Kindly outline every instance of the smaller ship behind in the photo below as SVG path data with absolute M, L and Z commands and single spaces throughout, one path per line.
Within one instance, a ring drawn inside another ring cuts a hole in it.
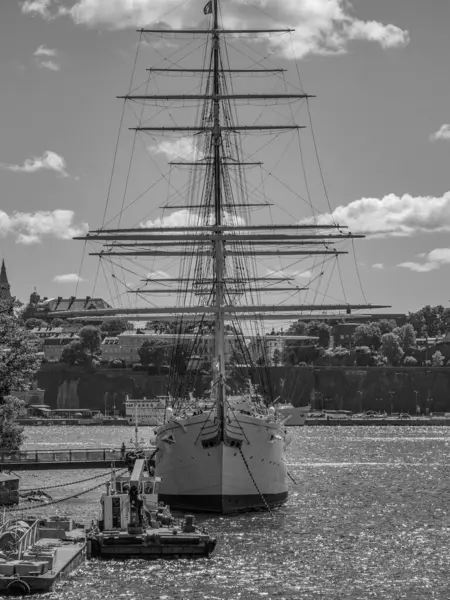
M 125 414 L 127 421 L 131 424 L 137 423 L 139 425 L 148 425 L 152 426 L 164 424 L 166 410 L 170 405 L 170 396 L 158 396 L 152 399 L 148 399 L 145 397 L 141 399 L 130 399 L 127 394 L 125 404 Z

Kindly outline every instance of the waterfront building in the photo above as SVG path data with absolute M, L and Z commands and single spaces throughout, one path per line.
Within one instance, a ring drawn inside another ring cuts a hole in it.
M 44 339 L 43 346 L 44 358 L 47 360 L 60 360 L 64 347 L 74 340 L 78 340 L 79 336 L 75 334 L 63 334 L 57 335 Z
M 121 347 L 119 343 L 119 338 L 116 336 L 105 337 L 102 343 L 101 348 L 102 362 L 110 361 L 116 359 L 122 360 L 122 352 Z
M 93 298 L 89 296 L 82 298 L 77 298 L 74 296 L 67 298 L 60 297 L 52 298 L 45 297 L 41 298 L 39 294 L 35 291 L 30 296 L 30 300 L 24 312 L 24 319 L 35 318 L 51 321 L 55 318 L 55 313 L 67 311 L 78 311 L 83 310 L 92 311 L 92 316 L 94 316 L 96 310 L 112 308 L 107 302 L 100 298 Z M 103 317 L 98 317 L 98 323 L 102 323 Z M 90 319 L 90 324 L 94 324 Z M 53 316 L 49 316 L 51 312 Z
M 280 333 L 270 333 L 263 337 L 253 336 L 250 338 L 249 347 L 249 351 L 252 358 L 255 362 L 262 356 L 264 357 L 266 363 L 270 366 L 276 366 L 280 363 L 274 358 L 276 351 L 282 356 L 285 342 L 288 341 L 293 342 L 300 347 L 312 346 L 316 345 L 319 338 L 316 336 L 303 336 L 287 335 L 282 332 Z

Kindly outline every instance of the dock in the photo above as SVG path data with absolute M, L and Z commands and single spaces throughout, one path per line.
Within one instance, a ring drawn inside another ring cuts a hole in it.
M 393 418 L 369 418 L 365 419 L 351 418 L 332 418 L 328 419 L 324 418 L 317 418 L 315 419 L 306 419 L 306 426 L 377 426 L 404 426 L 413 427 L 434 426 L 450 426 L 450 418 L 411 418 L 407 419 Z
M 123 457 L 120 449 L 100 448 L 89 448 L 87 449 L 34 450 L 28 450 L 13 452 L 0 452 L 0 468 L 7 471 L 77 469 L 104 469 L 110 467 L 113 462 L 116 467 L 125 467 L 126 463 Z M 154 448 L 148 448 L 145 453 L 151 454 Z

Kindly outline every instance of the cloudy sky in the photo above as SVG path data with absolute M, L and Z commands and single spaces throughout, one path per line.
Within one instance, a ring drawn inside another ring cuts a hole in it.
M 297 29 L 292 35 L 271 37 L 259 44 L 251 40 L 237 41 L 234 57 L 247 55 L 239 66 L 255 65 L 256 56 L 269 57 L 261 66 L 286 68 L 294 74 L 283 91 L 298 87 L 298 73 L 305 90 L 317 97 L 310 100 L 311 117 L 330 204 L 320 189 L 320 173 L 314 165 L 314 142 L 305 105 L 295 116 L 308 128 L 301 132 L 306 166 L 312 170 L 310 189 L 319 224 L 333 220 L 368 237 L 344 248 L 348 251 L 328 288 L 325 283 L 314 300 L 324 302 L 341 301 L 391 304 L 394 312 L 416 310 L 426 303 L 448 305 L 450 298 L 446 283 L 450 274 L 450 81 L 448 74 L 450 4 L 443 0 L 284 0 L 221 0 L 228 26 L 272 27 L 281 23 Z M 122 223 L 130 225 L 160 218 L 158 207 L 166 201 L 168 189 L 182 190 L 182 179 L 167 180 L 167 158 L 201 156 L 201 148 L 193 149 L 192 139 L 138 138 L 135 150 L 142 148 L 147 158 L 137 158 L 125 200 L 123 192 L 128 172 L 126 157 L 118 169 L 110 191 L 110 177 L 123 103 L 115 97 L 128 92 L 138 45 L 139 53 L 134 82 L 146 81 L 146 66 L 174 64 L 191 49 L 201 58 L 201 40 L 153 37 L 140 44 L 136 28 L 153 22 L 172 27 L 205 25 L 202 0 L 8 0 L 0 5 L 0 76 L 2 80 L 0 122 L 0 176 L 2 195 L 0 210 L 0 256 L 5 259 L 13 292 L 24 301 L 35 288 L 45 296 L 91 295 L 115 296 L 115 283 L 106 283 L 94 257 L 88 255 L 83 243 L 71 238 L 112 219 L 123 202 L 130 207 Z M 278 223 L 309 218 L 298 195 L 304 198 L 305 186 L 294 179 L 302 173 L 295 133 L 264 148 L 268 138 L 254 138 L 251 152 L 264 163 L 266 176 L 277 165 L 282 185 L 277 192 L 271 175 L 265 178 L 264 199 L 275 203 L 271 217 Z M 283 268 L 300 286 L 320 274 L 320 263 L 266 263 L 265 273 Z M 195 83 L 192 79 L 172 79 L 168 83 L 169 90 L 193 91 Z M 269 80 L 249 79 L 240 84 L 256 91 L 276 89 Z M 115 274 L 131 288 L 139 280 L 133 269 Z M 187 125 L 189 109 L 164 116 Z M 263 122 L 283 116 L 284 107 L 274 106 Z M 170 266 L 153 264 L 149 272 L 171 273 Z M 134 138 L 125 131 L 125 158 Z M 265 222 L 264 211 L 257 211 L 255 222 Z M 169 219 L 182 223 L 185 215 L 176 213 Z M 278 166 L 287 139 L 291 145 Z M 139 115 L 140 105 L 124 117 Z M 166 77 L 153 92 L 164 89 Z M 251 114 L 243 107 L 243 120 Z M 143 194 L 153 184 L 153 194 Z

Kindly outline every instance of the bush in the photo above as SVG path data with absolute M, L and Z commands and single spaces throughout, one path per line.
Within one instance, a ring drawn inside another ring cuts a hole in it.
M 404 365 L 407 366 L 415 366 L 419 363 L 418 362 L 415 358 L 411 356 L 407 356 L 404 361 Z

